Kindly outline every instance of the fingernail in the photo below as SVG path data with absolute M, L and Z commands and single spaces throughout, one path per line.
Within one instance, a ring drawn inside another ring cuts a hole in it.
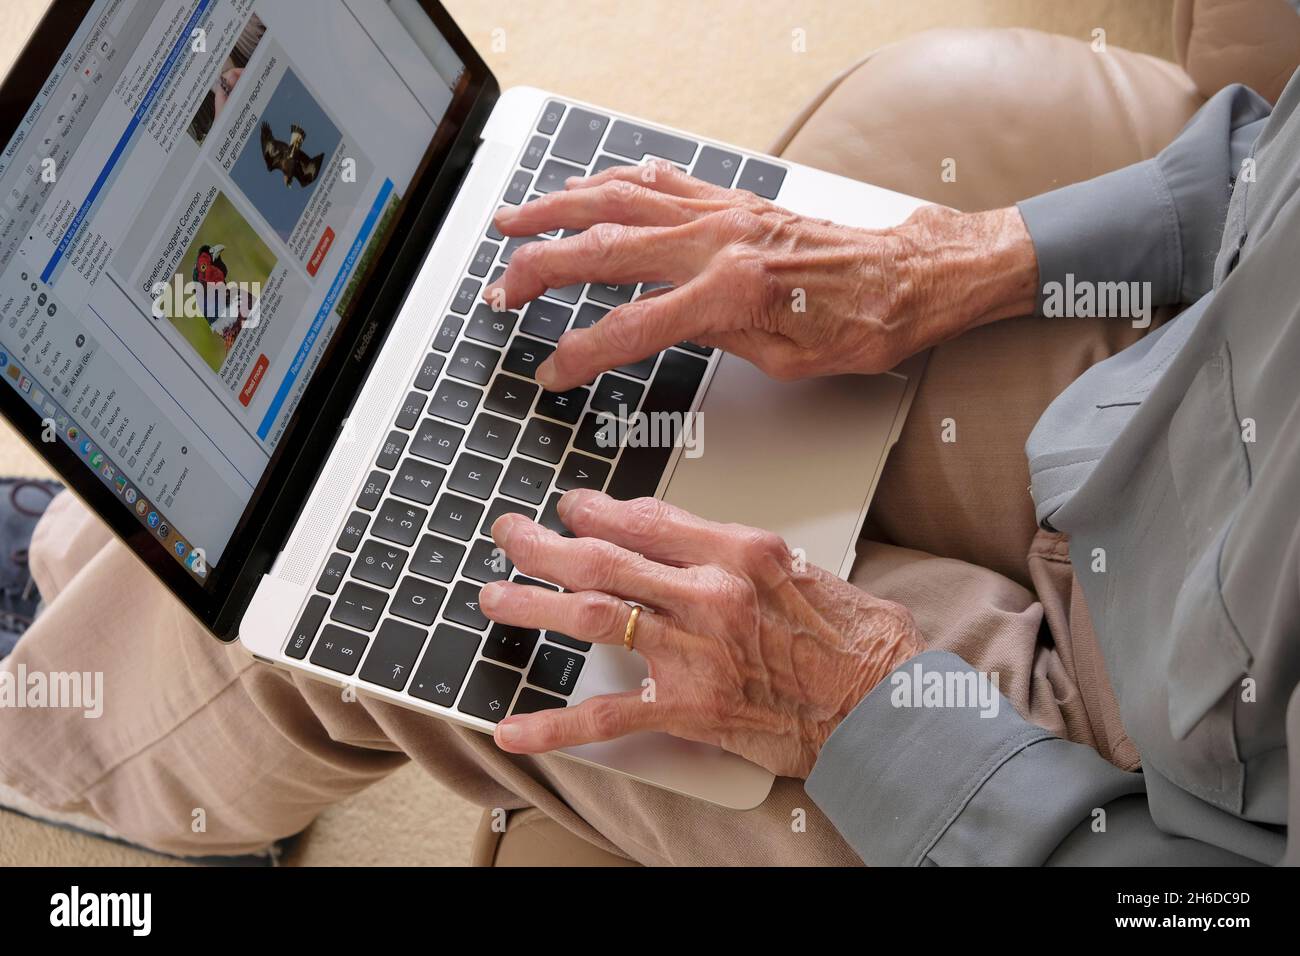
M 549 358 L 542 362 L 536 371 L 536 380 L 544 387 L 548 388 L 556 381 L 553 360 Z
M 523 735 L 521 729 L 517 723 L 503 722 L 497 726 L 496 734 L 498 742 L 502 744 L 513 744 L 517 743 L 521 740 Z
M 504 589 L 499 582 L 493 582 L 484 586 L 480 592 L 480 607 L 485 610 L 490 610 L 498 605 L 503 594 Z

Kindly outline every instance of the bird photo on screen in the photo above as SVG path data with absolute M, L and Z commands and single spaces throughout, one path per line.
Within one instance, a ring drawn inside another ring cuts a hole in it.
M 212 332 L 222 338 L 227 348 L 232 346 L 249 314 L 249 304 L 244 292 L 238 288 L 227 285 L 228 269 L 222 257 L 225 247 L 221 244 L 204 245 L 198 251 L 193 270 L 193 279 L 203 287 L 204 294 L 199 301 L 200 308 Z
M 324 157 L 324 152 L 310 158 L 301 151 L 301 146 L 306 137 L 305 131 L 299 125 L 291 124 L 289 142 L 277 139 L 269 124 L 263 121 L 260 135 L 262 152 L 268 171 L 278 171 L 282 173 L 286 187 L 290 189 L 295 179 L 303 188 L 312 183 L 318 174 Z

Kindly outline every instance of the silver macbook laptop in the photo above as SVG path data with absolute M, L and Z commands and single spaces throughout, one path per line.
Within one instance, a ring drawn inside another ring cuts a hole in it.
M 558 396 L 541 390 L 532 375 L 566 329 L 589 325 L 646 290 L 635 284 L 556 288 L 518 312 L 493 311 L 479 295 L 523 242 L 493 230 L 494 210 L 561 188 L 567 177 L 660 157 L 720 186 L 750 190 L 801 213 L 874 228 L 901 222 L 921 201 L 532 88 L 500 92 L 494 77 L 441 6 L 428 0 L 63 0 L 47 14 L 0 89 L 0 393 L 3 414 L 218 640 L 239 640 L 259 660 L 488 732 L 507 714 L 569 705 L 594 695 L 636 687 L 646 675 L 640 656 L 555 634 L 493 625 L 477 608 L 482 584 L 514 575 L 487 535 L 497 515 L 518 511 L 566 534 L 554 507 L 563 490 L 588 486 L 621 498 L 655 494 L 707 517 L 771 528 L 819 565 L 846 576 L 872 493 L 918 384 L 919 360 L 889 374 L 777 384 L 741 360 L 686 342 Z M 767 796 L 771 774 L 724 751 L 651 733 L 569 750 L 568 756 L 734 808 L 750 808 Z M 652 447 L 604 441 L 609 414 L 704 422 Z

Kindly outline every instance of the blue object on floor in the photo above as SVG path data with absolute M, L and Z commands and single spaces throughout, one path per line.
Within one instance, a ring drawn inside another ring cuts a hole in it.
M 51 501 L 62 489 L 62 485 L 53 481 L 8 478 L 0 480 L 0 659 L 5 658 L 36 617 L 41 600 L 28 566 L 28 550 L 35 526 Z

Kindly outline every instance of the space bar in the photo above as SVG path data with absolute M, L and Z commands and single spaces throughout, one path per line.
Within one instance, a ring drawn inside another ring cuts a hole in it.
M 641 413 L 685 413 L 689 410 L 707 368 L 707 362 L 695 356 L 670 349 L 664 353 L 641 408 Z M 679 436 L 680 420 L 675 417 L 671 422 L 672 442 L 659 447 L 625 446 L 621 456 L 605 492 L 620 501 L 654 494 Z M 651 418 L 650 434 L 662 435 L 665 430 Z

